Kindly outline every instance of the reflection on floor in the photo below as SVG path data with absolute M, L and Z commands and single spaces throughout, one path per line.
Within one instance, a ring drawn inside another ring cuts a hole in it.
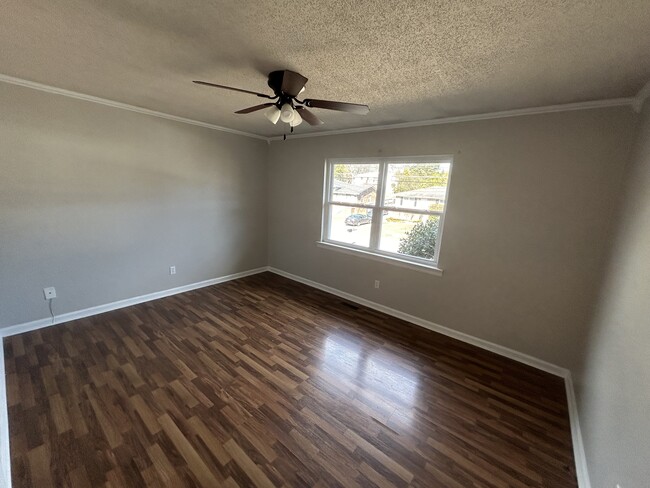
M 321 370 L 330 372 L 337 376 L 342 383 L 351 385 L 346 393 L 353 391 L 373 399 L 377 409 L 374 413 L 384 412 L 385 422 L 398 409 L 403 412 L 407 409 L 415 408 L 418 383 L 418 377 L 416 371 L 409 371 L 404 360 L 394 354 L 378 351 L 369 352 L 368 348 L 361 348 L 352 340 L 346 338 L 345 334 L 340 333 L 327 336 L 324 343 L 325 354 L 324 360 L 321 364 Z
M 247 486 L 280 486 L 547 487 L 576 487 L 569 423 L 562 380 L 547 374 L 271 274 L 265 273 L 58 326 L 4 339 L 14 487 Z

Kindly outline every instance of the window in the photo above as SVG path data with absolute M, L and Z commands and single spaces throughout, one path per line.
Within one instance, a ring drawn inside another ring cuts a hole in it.
M 322 241 L 349 250 L 354 250 L 381 257 L 392 258 L 436 268 L 438 259 L 451 172 L 452 157 L 426 157 L 328 160 L 326 164 L 326 180 L 323 213 Z

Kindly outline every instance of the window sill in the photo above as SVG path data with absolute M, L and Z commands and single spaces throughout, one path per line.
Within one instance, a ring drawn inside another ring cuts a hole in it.
M 426 265 L 401 259 L 394 257 L 377 254 L 332 243 L 323 241 L 317 241 L 316 245 L 322 248 L 357 256 L 390 264 L 401 267 L 439 276 L 443 276 L 443 270 L 435 266 Z

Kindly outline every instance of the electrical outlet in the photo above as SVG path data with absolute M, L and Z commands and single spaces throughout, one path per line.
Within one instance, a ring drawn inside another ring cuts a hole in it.
M 380 288 L 380 282 L 379 280 L 375 280 L 374 283 L 374 288 L 376 289 Z
M 175 275 L 176 273 L 176 267 L 174 266 L 170 266 L 169 271 L 170 275 Z
M 45 300 L 53 299 L 57 297 L 55 287 L 47 287 L 43 289 L 43 291 Z

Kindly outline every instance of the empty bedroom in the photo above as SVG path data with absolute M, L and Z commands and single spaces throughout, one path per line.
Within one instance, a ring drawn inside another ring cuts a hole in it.
M 419 488 L 650 488 L 650 3 L 646 1 L 339 1 L 3 0 L 0 9 L 0 488 L 260 487 Z

